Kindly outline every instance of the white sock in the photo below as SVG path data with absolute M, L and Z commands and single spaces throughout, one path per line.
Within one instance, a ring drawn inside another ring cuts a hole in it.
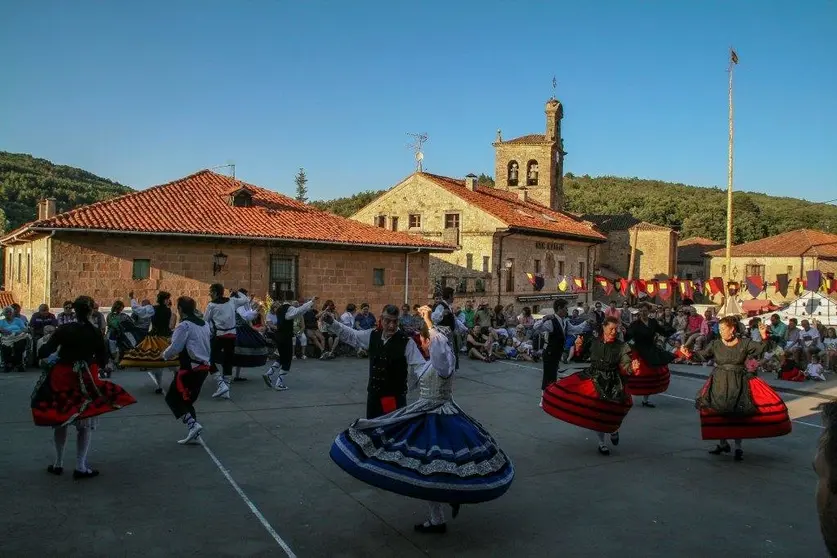
M 54 444 L 56 456 L 53 466 L 56 468 L 63 468 L 63 459 L 67 436 L 67 427 L 64 426 L 54 428 Z
M 605 445 L 605 438 L 606 434 L 602 432 L 596 432 L 597 436 L 599 440 L 600 445 Z
M 236 367 L 234 372 L 234 376 L 236 379 L 241 377 L 241 367 Z
M 77 430 L 77 459 L 76 470 L 83 472 L 87 472 L 90 470 L 87 463 L 87 456 L 90 448 L 92 433 L 91 428 L 84 427 Z
M 643 397 L 643 402 L 646 403 L 649 401 L 649 397 L 650 396 L 646 395 L 644 396 Z
M 445 523 L 445 520 L 443 506 L 441 503 L 433 502 L 428 502 L 430 512 L 429 523 L 431 525 L 439 525 Z
M 160 388 L 162 388 L 162 383 L 163 371 L 160 369 L 154 371 L 153 375 L 155 380 Z

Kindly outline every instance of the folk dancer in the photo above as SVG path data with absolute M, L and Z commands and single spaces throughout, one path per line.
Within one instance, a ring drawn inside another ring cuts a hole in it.
M 131 306 L 133 314 L 139 318 L 138 323 L 143 323 L 145 319 L 150 319 L 150 330 L 138 345 L 126 353 L 119 364 L 124 367 L 137 367 L 143 369 L 154 368 L 152 376 L 156 386 L 155 394 L 163 394 L 163 369 L 168 368 L 174 371 L 178 365 L 178 360 L 168 361 L 161 358 L 162 353 L 170 343 L 175 317 L 171 310 L 171 294 L 165 291 L 160 291 L 156 298 L 156 305 L 152 306 L 145 301 L 141 307 L 133 297 L 133 292 L 128 294 L 131 298 Z
M 323 318 L 331 333 L 335 334 L 340 341 L 357 348 L 367 349 L 369 356 L 369 378 L 367 386 L 367 419 L 376 418 L 405 406 L 408 387 L 408 375 L 410 371 L 424 366 L 426 362 L 414 340 L 408 336 L 398 328 L 399 311 L 396 305 L 386 305 L 381 316 L 381 327 L 368 330 L 355 330 L 335 320 L 332 314 L 326 314 Z
M 564 351 L 567 323 L 567 301 L 560 299 L 553 302 L 553 314 L 535 322 L 533 329 L 533 336 L 538 336 L 544 333 L 548 334 L 547 345 L 542 352 L 542 363 L 543 367 L 541 400 L 539 405 L 543 408 L 543 394 L 547 387 L 556 381 L 560 362 Z
M 107 365 L 109 357 L 108 347 L 99 331 L 89 320 L 93 305 L 92 298 L 80 295 L 72 304 L 78 320 L 58 327 L 38 352 L 39 358 L 50 358 L 50 365 L 41 376 L 34 389 L 31 401 L 33 420 L 36 425 L 54 427 L 55 462 L 46 469 L 49 473 L 59 475 L 63 473 L 63 458 L 68 426 L 74 425 L 77 431 L 77 448 L 76 465 L 73 476 L 76 480 L 98 476 L 99 471 L 91 468 L 87 460 L 90 447 L 92 430 L 96 428 L 98 415 L 118 410 L 137 401 L 118 384 L 99 379 L 99 368 Z
M 249 303 L 249 298 L 235 291 L 231 291 L 231 298 L 224 297 L 224 286 L 217 283 L 210 286 L 210 293 L 211 301 L 206 308 L 203 319 L 208 322 L 213 332 L 211 358 L 211 363 L 215 376 L 217 387 L 216 391 L 212 394 L 212 398 L 230 399 L 230 382 L 232 376 L 236 342 L 236 323 L 237 309 Z
M 759 360 L 767 348 L 768 329 L 765 324 L 758 325 L 762 342 L 755 342 L 748 338 L 740 338 L 735 334 L 739 323 L 733 315 L 720 319 L 719 328 L 720 339 L 713 340 L 704 348 L 693 353 L 687 349 L 681 349 L 688 359 L 694 356 L 703 361 L 711 359 L 715 361 L 715 367 L 696 397 L 696 405 L 700 414 L 702 440 L 719 440 L 717 446 L 708 453 L 715 455 L 731 452 L 728 439 L 733 439 L 735 444 L 734 461 L 743 461 L 742 439 L 765 438 L 782 436 L 790 433 L 792 429 L 787 407 L 777 393 L 765 382 L 747 369 L 745 363 L 749 358 Z
M 632 404 L 631 395 L 625 391 L 622 376 L 630 375 L 640 364 L 631 361 L 629 345 L 618 340 L 620 321 L 613 317 L 607 317 L 603 324 L 602 337 L 592 340 L 590 367 L 570 375 L 547 386 L 543 396 L 543 410 L 554 417 L 565 422 L 595 431 L 599 441 L 598 450 L 601 455 L 610 455 L 610 449 L 605 442 L 605 435 L 610 434 L 611 443 L 616 447 L 620 442 L 619 429 Z
M 638 318 L 628 326 L 625 336 L 626 341 L 632 342 L 632 348 L 631 359 L 639 361 L 639 368 L 626 379 L 626 389 L 632 395 L 642 395 L 642 407 L 653 408 L 656 406 L 648 400 L 650 395 L 663 393 L 668 389 L 670 382 L 670 373 L 668 364 L 674 360 L 674 354 L 658 347 L 656 343 L 656 335 L 666 336 L 667 330 L 658 322 L 650 316 L 650 305 L 646 303 L 640 303 Z
M 181 420 L 186 426 L 188 430 L 186 437 L 178 441 L 179 444 L 187 444 L 197 439 L 201 434 L 203 427 L 198 421 L 194 405 L 200 394 L 201 388 L 210 370 L 212 332 L 208 323 L 196 315 L 196 303 L 191 297 L 182 296 L 177 299 L 177 310 L 181 320 L 173 332 L 170 345 L 162 352 L 163 360 L 179 359 L 179 367 L 166 394 L 166 402 L 176 418 Z
M 450 287 L 445 287 L 442 292 L 442 298 L 436 305 L 433 310 L 431 317 L 433 324 L 444 327 L 450 336 L 450 340 L 455 358 L 455 370 L 459 370 L 459 354 L 461 350 L 460 339 L 462 338 L 457 334 L 463 329 L 457 325 L 458 319 L 453 310 L 454 289 Z M 464 331 L 467 333 L 467 326 Z
M 295 335 L 294 330 L 296 319 L 312 308 L 318 297 L 316 296 L 300 306 L 296 301 L 288 300 L 282 303 L 276 310 L 275 316 L 276 326 L 274 334 L 275 344 L 277 348 L 278 358 L 263 376 L 264 381 L 267 387 L 280 391 L 288 389 L 282 377 L 290 371 L 294 353 Z
M 233 382 L 247 381 L 247 378 L 241 375 L 241 369 L 262 367 L 266 364 L 270 351 L 268 344 L 263 334 L 259 330 L 264 328 L 261 317 L 261 305 L 255 301 L 250 302 L 238 307 L 236 313 L 236 332 L 235 355 L 233 362 L 234 370 Z M 248 292 L 244 289 L 238 289 L 239 296 L 248 297 Z
M 330 450 L 331 459 L 347 473 L 370 485 L 405 496 L 429 501 L 429 520 L 414 526 L 419 533 L 446 533 L 443 503 L 451 505 L 455 519 L 462 504 L 473 504 L 493 500 L 504 494 L 511 485 L 515 473 L 513 464 L 488 432 L 456 404 L 452 396 L 453 375 L 455 370 L 455 357 L 449 341 L 450 333 L 444 326 L 434 326 L 430 308 L 425 306 L 420 309 L 422 317 L 422 343 L 428 346 L 430 361 L 411 369 L 420 387 L 420 399 L 409 405 L 376 419 L 359 419 L 337 437 Z

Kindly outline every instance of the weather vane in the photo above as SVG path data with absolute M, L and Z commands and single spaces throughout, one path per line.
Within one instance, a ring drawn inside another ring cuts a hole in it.
M 557 79 L 556 78 L 554 74 L 552 82 L 552 87 L 553 91 L 552 100 L 555 100 L 556 98 Z
M 423 163 L 424 155 L 422 149 L 423 144 L 429 139 L 426 133 L 420 133 L 416 134 L 412 133 L 407 133 L 416 140 L 408 146 L 410 148 L 414 150 L 415 154 L 416 166 L 417 172 L 423 172 Z

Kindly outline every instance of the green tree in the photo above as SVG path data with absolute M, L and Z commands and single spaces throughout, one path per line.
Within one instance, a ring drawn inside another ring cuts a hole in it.
M 308 180 L 305 173 L 304 168 L 300 168 L 298 172 L 295 177 L 296 193 L 295 200 L 305 203 L 308 201 L 308 196 L 307 184 Z

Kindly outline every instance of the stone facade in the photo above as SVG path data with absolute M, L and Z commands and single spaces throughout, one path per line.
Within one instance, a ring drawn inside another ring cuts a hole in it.
M 201 308 L 208 303 L 208 286 L 216 281 L 230 288 L 245 288 L 258 298 L 263 298 L 270 290 L 272 280 L 288 278 L 297 297 L 319 296 L 321 300 L 333 299 L 339 308 L 350 302 L 369 302 L 375 309 L 389 303 L 402 303 L 405 298 L 406 257 L 409 257 L 409 303 L 425 303 L 429 296 L 429 256 L 426 252 L 407 256 L 404 252 L 323 248 L 291 243 L 251 243 L 227 241 L 213 241 L 176 237 L 137 236 L 113 234 L 61 233 L 48 240 L 44 238 L 7 247 L 6 288 L 22 306 L 31 310 L 44 302 L 55 308 L 81 294 L 88 294 L 106 308 L 116 299 L 125 300 L 131 290 L 136 297 L 153 299 L 158 290 L 167 290 L 175 296 L 186 295 L 194 297 Z M 134 279 L 134 260 L 150 260 L 149 278 Z M 220 250 L 228 256 L 224 270 L 213 275 L 213 255 Z M 27 281 L 26 255 L 32 253 L 31 280 Z M 271 277 L 271 260 L 277 270 L 288 269 L 290 273 Z M 16 262 L 19 253 L 23 264 L 19 282 Z
M 676 254 L 677 246 L 677 237 L 674 231 L 663 227 L 649 228 L 640 226 L 625 230 L 615 230 L 608 233 L 608 240 L 601 248 L 599 260 L 620 277 L 628 277 L 630 269 L 630 262 L 632 243 L 636 242 L 636 248 L 633 277 L 640 279 L 658 279 L 674 277 L 677 267 Z
M 818 269 L 825 273 L 834 269 L 835 261 L 822 259 L 815 257 L 781 257 L 759 256 L 731 257 L 731 274 L 730 279 L 734 281 L 743 282 L 747 275 L 752 275 L 760 272 L 765 281 L 772 284 L 778 274 L 788 274 L 793 286 L 793 281 L 798 278 L 805 278 L 806 271 Z M 709 269 L 710 277 L 721 277 L 726 279 L 727 275 L 726 258 L 722 256 L 711 256 L 709 263 Z M 767 290 L 767 294 L 773 301 L 779 302 L 796 298 L 793 292 L 789 292 L 787 297 L 782 297 L 771 285 Z
M 499 131 L 497 140 L 493 145 L 495 149 L 495 184 L 497 188 L 513 191 L 518 191 L 525 188 L 530 199 L 549 208 L 560 211 L 564 205 L 563 177 L 564 155 L 561 131 L 561 121 L 563 117 L 563 107 L 557 100 L 549 100 L 546 105 L 546 133 L 525 136 L 504 142 Z M 513 165 L 517 172 L 516 184 L 511 173 Z

